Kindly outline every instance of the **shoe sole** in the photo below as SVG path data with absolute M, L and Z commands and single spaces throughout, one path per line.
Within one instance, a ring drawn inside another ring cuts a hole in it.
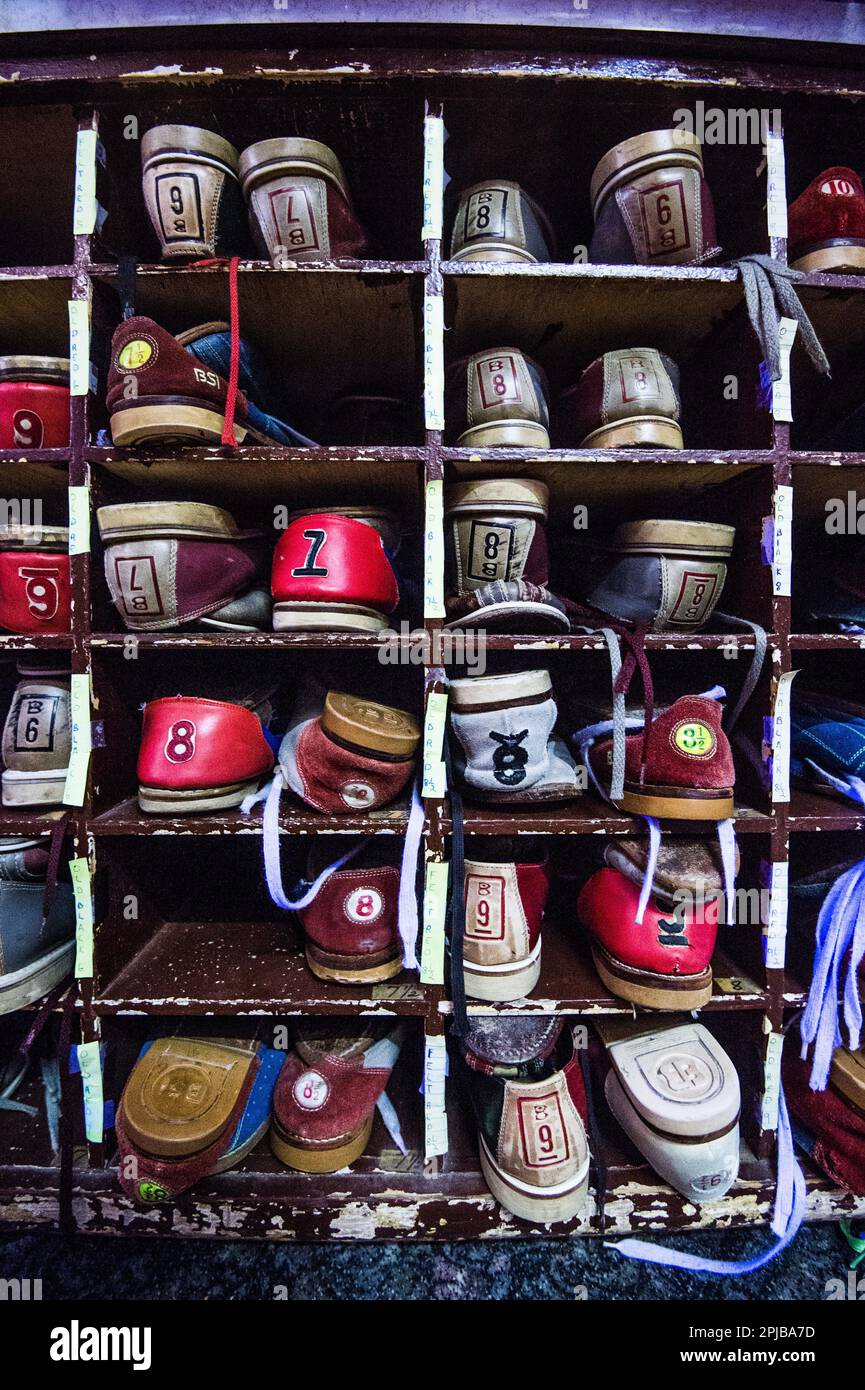
M 502 421 L 484 425 L 475 426 L 462 434 L 457 439 L 457 448 L 511 447 L 518 448 L 538 448 L 547 449 L 551 446 L 548 432 L 541 424 L 527 421 Z
M 146 515 L 142 515 L 141 504 L 115 504 L 111 506 L 110 523 L 99 527 L 101 540 L 107 544 L 128 540 L 172 538 L 195 538 L 235 542 L 245 539 L 244 533 L 213 520 L 213 507 L 196 503 L 166 502 L 147 504 Z
M 364 965 L 364 957 L 346 957 L 322 951 L 308 942 L 305 948 L 306 961 L 310 970 L 318 979 L 350 985 L 361 985 L 389 980 L 402 972 L 402 953 L 389 954 L 387 959 L 374 964 Z
M 257 790 L 262 779 L 256 778 L 248 781 L 211 788 L 180 790 L 138 785 L 138 803 L 141 810 L 150 813 L 175 814 L 179 812 L 189 812 L 232 808 L 240 804 L 246 795 Z
M 702 791 L 644 785 L 637 790 L 629 788 L 626 783 L 623 797 L 617 804 L 621 809 L 631 814 L 651 816 L 662 819 L 694 821 L 717 821 L 729 819 L 735 815 L 733 789 L 728 788 L 717 791 Z
M 588 1171 L 583 1178 L 576 1179 L 574 1185 L 565 1192 L 554 1196 L 544 1195 L 543 1189 L 538 1189 L 538 1195 L 530 1194 L 515 1186 L 514 1182 L 494 1163 L 481 1136 L 479 1147 L 481 1167 L 484 1178 L 492 1194 L 502 1207 L 520 1219 L 532 1223 L 545 1225 L 571 1220 L 577 1216 L 585 1204 L 588 1193 Z
M 662 417 L 643 416 L 615 422 L 592 432 L 581 441 L 579 447 L 583 449 L 600 448 L 652 447 L 675 449 L 683 449 L 683 438 L 680 426 L 673 421 Z
M 627 554 L 634 552 L 664 556 L 675 550 L 677 554 L 688 552 L 699 558 L 723 563 L 729 559 L 735 538 L 735 527 L 698 522 L 659 520 L 648 520 L 640 522 L 626 523 L 617 530 L 616 548 Z
M 807 253 L 792 263 L 791 268 L 798 271 L 816 273 L 861 274 L 865 273 L 865 246 L 837 244 L 826 244 Z
M 505 967 L 484 967 L 464 961 L 464 978 L 466 995 L 474 999 L 491 1002 L 511 1002 L 528 997 L 537 984 L 540 975 L 541 961 L 539 948 L 535 958 L 512 963 Z
M 614 996 L 643 1007 L 661 1011 L 692 1010 L 704 1007 L 711 998 L 713 980 L 711 966 L 697 976 L 671 977 L 632 967 L 612 956 L 597 943 L 592 941 L 591 949 L 595 966 L 600 978 Z
M 569 633 L 571 624 L 565 614 L 547 605 L 521 601 L 487 606 L 463 617 L 446 622 L 443 626 L 448 630 L 468 628 L 485 629 L 489 620 L 493 619 L 496 624 L 496 630 L 509 631 L 534 631 L 535 628 L 556 633 Z M 513 623 L 523 617 L 533 624 L 531 629 L 514 628 Z
M 0 1016 L 23 1008 L 43 997 L 65 978 L 72 968 L 75 952 L 75 941 L 68 941 L 23 969 L 0 978 Z
M 357 606 L 342 604 L 296 603 L 275 603 L 273 610 L 273 627 L 275 631 L 296 630 L 379 632 L 387 627 L 389 619 L 376 611 Z
M 180 398 L 154 404 L 134 405 L 115 410 L 109 419 L 113 443 L 119 447 L 133 446 L 140 443 L 197 440 L 205 444 L 220 445 L 225 425 L 225 415 L 212 408 L 194 404 Z M 234 428 L 235 438 L 238 443 L 242 442 L 250 431 L 235 421 Z
M 20 807 L 33 806 L 44 807 L 49 806 L 54 807 L 62 805 L 67 773 L 67 768 L 55 772 L 41 773 L 7 770 L 2 773 L 2 805 Z
M 270 1146 L 274 1154 L 281 1162 L 298 1171 L 313 1173 L 329 1173 L 336 1172 L 356 1161 L 365 1151 L 372 1128 L 374 1116 L 370 1116 L 361 1129 L 347 1140 L 327 1147 L 311 1147 L 288 1138 L 281 1129 L 275 1118 L 272 1122 L 269 1137 Z

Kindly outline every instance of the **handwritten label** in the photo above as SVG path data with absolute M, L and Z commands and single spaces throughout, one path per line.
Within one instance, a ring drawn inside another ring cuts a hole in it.
M 440 431 L 444 430 L 444 362 L 443 357 L 444 325 L 443 298 L 439 295 L 427 295 L 424 300 L 424 394 L 425 426 L 427 430 Z
M 448 1127 L 445 1103 L 445 1092 L 447 1069 L 447 1053 L 445 1036 L 441 1035 L 425 1035 L 424 1081 L 425 1158 L 429 1158 L 446 1154 L 448 1150 Z
M 77 1045 L 76 1049 L 80 1072 L 82 1077 L 85 1129 L 86 1139 L 91 1143 L 101 1143 L 103 1138 L 104 1108 L 100 1048 L 98 1041 L 93 1041 Z
M 789 803 L 790 794 L 791 684 L 798 671 L 794 670 L 780 676 L 777 683 L 773 715 L 772 738 L 772 803 Z
M 422 960 L 420 978 L 422 984 L 441 985 L 444 980 L 445 924 L 447 910 L 449 869 L 447 863 L 431 861 L 426 864 L 425 890 L 423 908 Z
M 76 148 L 76 153 L 73 228 L 73 235 L 90 235 L 95 230 L 97 211 L 96 186 L 96 168 L 98 137 L 95 129 L 78 130 Z
M 767 969 L 783 969 L 785 964 L 789 887 L 789 862 L 772 862 L 768 919 L 763 932 L 765 962 Z
M 767 134 L 767 213 L 768 233 L 770 237 L 787 239 L 788 231 L 785 158 L 783 138 L 782 133 L 770 130 Z
M 444 504 L 442 480 L 432 480 L 426 483 L 425 535 L 424 542 L 424 617 L 428 619 L 445 617 L 444 596 Z
M 90 553 L 90 529 L 89 490 L 87 486 L 69 486 L 69 555 Z
M 75 396 L 83 396 L 88 393 L 90 382 L 90 333 L 89 306 L 86 300 L 69 300 L 68 307 L 70 338 L 70 395 Z
M 444 125 L 442 117 L 426 116 L 424 126 L 423 214 L 422 240 L 441 239 L 442 234 Z
M 761 1126 L 763 1130 L 776 1130 L 778 1121 L 781 1069 L 781 1062 L 784 1038 L 782 1034 L 771 1032 L 767 1039 L 764 1069 L 764 1086 L 761 1107 Z
M 92 744 L 91 721 L 90 676 L 85 673 L 71 675 L 70 708 L 71 734 L 71 753 L 64 790 L 63 803 L 69 806 L 83 806 Z
M 379 983 L 372 986 L 371 996 L 374 1000 L 400 1002 L 398 1001 L 421 1001 L 424 997 L 424 991 L 416 984 L 401 984 Z
M 715 976 L 714 987 L 723 994 L 736 996 L 755 995 L 760 993 L 759 986 L 751 979 L 743 976 L 733 977 L 719 977 Z
M 422 796 L 431 798 L 442 799 L 446 792 L 446 767 L 442 757 L 444 742 L 448 696 L 446 692 L 431 692 L 428 698 L 426 710 L 423 747 L 423 763 Z
M 773 503 L 772 571 L 773 591 L 774 596 L 791 596 L 793 501 L 793 488 L 788 485 L 779 485 L 775 490 Z
M 94 919 L 92 889 L 89 864 L 85 856 L 70 859 L 69 866 L 75 899 L 76 937 L 75 978 L 91 978 L 93 974 L 94 934 Z
M 797 321 L 783 316 L 779 324 L 779 364 L 782 375 L 778 381 L 773 382 L 772 391 L 772 414 L 776 421 L 789 423 L 793 421 L 790 370 L 790 355 L 798 327 Z

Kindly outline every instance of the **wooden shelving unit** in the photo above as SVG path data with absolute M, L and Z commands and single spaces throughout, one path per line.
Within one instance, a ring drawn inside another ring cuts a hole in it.
M 17 151 L 0 184 L 16 213 L 0 233 L 0 352 L 68 352 L 68 300 L 89 306 L 91 392 L 72 398 L 70 450 L 3 451 L 0 466 L 7 495 L 49 497 L 66 517 L 66 487 L 87 489 L 92 549 L 72 557 L 74 629 L 67 639 L 0 638 L 0 653 L 57 648 L 92 679 L 94 744 L 85 803 L 69 812 L 69 846 L 90 860 L 96 928 L 94 974 L 78 981 L 80 1039 L 102 1042 L 104 1100 L 115 1103 L 148 1026 L 168 1016 L 287 1020 L 301 1013 L 406 1017 L 411 1032 L 393 1083 L 409 1154 L 401 1157 L 377 1120 L 368 1154 L 348 1173 L 329 1178 L 291 1173 L 266 1148 L 167 1207 L 132 1207 L 115 1180 L 109 1112 L 103 1143 L 76 1144 L 65 1221 L 79 1231 L 310 1239 L 517 1236 L 540 1233 L 502 1212 L 481 1179 L 472 1120 L 456 1072 L 447 1081 L 448 1152 L 427 1154 L 421 1082 L 425 1039 L 445 1035 L 452 1011 L 444 985 L 420 985 L 412 974 L 367 991 L 325 987 L 305 969 L 299 936 L 270 903 L 262 881 L 260 812 L 174 818 L 141 814 L 134 796 L 139 709 L 149 683 L 171 671 L 212 672 L 235 658 L 290 683 L 300 663 L 339 661 L 344 672 L 376 660 L 374 637 L 157 633 L 136 638 L 120 629 L 103 581 L 94 508 L 109 500 L 173 497 L 208 500 L 266 518 L 272 506 L 362 501 L 396 509 L 421 573 L 428 484 L 475 476 L 539 476 L 550 486 L 550 547 L 565 556 L 573 505 L 585 502 L 603 523 L 672 493 L 715 506 L 736 522 L 739 539 L 724 608 L 759 621 L 770 635 L 766 668 L 743 725 L 759 751 L 781 676 L 798 664 L 828 684 L 864 670 L 861 640 L 812 630 L 790 594 L 775 591 L 759 538 L 782 486 L 794 486 L 795 548 L 827 498 L 865 476 L 865 456 L 807 452 L 798 425 L 776 424 L 759 390 L 759 352 L 746 321 L 741 281 L 729 266 L 657 269 L 570 264 L 571 248 L 591 238 L 588 187 L 593 164 L 619 138 L 663 125 L 694 101 L 781 109 L 790 196 L 826 164 L 857 159 L 865 141 L 865 74 L 799 62 L 705 58 L 680 36 L 675 56 L 646 56 L 637 39 L 617 38 L 613 52 L 588 52 L 572 28 L 535 50 L 417 43 L 350 48 L 294 45 L 284 24 L 270 49 L 208 36 L 207 52 L 68 50 L 61 59 L 0 53 L 0 148 Z M 218 128 L 238 146 L 284 130 L 323 139 L 338 151 L 377 258 L 275 270 L 259 260 L 240 263 L 240 322 L 297 395 L 297 425 L 313 438 L 335 395 L 370 383 L 413 403 L 413 430 L 402 445 L 133 451 L 110 448 L 102 399 L 110 334 L 120 318 L 117 256 L 136 257 L 136 308 L 174 330 L 228 315 L 227 268 L 175 269 L 158 264 L 141 196 L 138 140 L 126 138 L 131 114 L 141 133 L 159 120 Z M 695 396 L 684 451 L 463 450 L 427 423 L 443 365 L 457 355 L 507 340 L 540 359 L 557 394 L 598 351 L 644 341 L 671 352 Z M 765 964 L 759 925 L 722 937 L 707 1019 L 740 1063 L 745 1147 L 739 1181 L 720 1203 L 696 1209 L 666 1187 L 604 1119 L 607 1201 L 545 1235 L 682 1230 L 765 1221 L 772 1210 L 775 1123 L 771 1038 L 804 1000 L 806 978 Z M 543 975 L 531 1001 L 471 1009 L 591 1017 L 630 1011 L 597 979 L 577 928 L 568 874 L 587 861 L 599 836 L 633 833 L 636 823 L 587 794 L 570 805 L 521 812 L 467 805 L 466 833 L 548 835 L 560 877 L 544 936 Z M 745 886 L 757 886 L 766 867 L 850 844 L 865 826 L 855 807 L 795 790 L 789 802 L 770 800 L 764 746 L 761 771 L 738 753 L 737 823 Z M 526 184 L 551 214 L 563 259 L 549 265 L 468 265 L 447 259 L 453 191 L 493 172 Z M 725 261 L 755 250 L 786 259 L 786 243 L 768 231 L 764 154 L 750 145 L 705 149 Z M 60 1182 L 43 1126 L 0 1111 L 0 1222 L 58 1222 Z M 657 676 L 689 691 L 743 680 L 754 638 L 722 626 L 690 638 L 654 634 L 647 643 Z M 490 663 L 549 665 L 555 685 L 608 680 L 603 641 L 588 635 L 551 639 L 491 633 Z M 865 278 L 810 275 L 802 294 L 830 353 L 865 343 Z M 280 826 L 291 854 L 316 834 L 405 834 L 407 806 L 333 820 L 284 797 Z M 97 132 L 98 230 L 72 236 L 77 135 Z M 809 1171 L 809 1216 L 823 1220 L 865 1211 L 863 1203 Z M 446 673 L 430 662 L 385 672 L 419 713 Z M 429 799 L 423 838 L 427 860 L 447 859 L 451 824 L 447 803 Z M 445 233 L 422 240 L 425 171 L 442 162 L 451 178 L 444 208 L 425 207 Z M 53 819 L 0 813 L 0 834 L 50 833 Z M 793 374 L 795 416 L 819 388 L 800 363 Z M 724 402 L 716 384 L 730 370 L 739 376 L 739 400 Z M 433 301 L 442 300 L 444 337 L 431 330 Z

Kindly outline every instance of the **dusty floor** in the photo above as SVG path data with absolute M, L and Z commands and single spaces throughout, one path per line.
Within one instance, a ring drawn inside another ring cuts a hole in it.
M 536 1299 L 547 1300 L 759 1299 L 822 1301 L 827 1297 L 827 1280 L 845 1278 L 851 1251 L 836 1226 L 820 1225 L 805 1227 L 789 1249 L 759 1273 L 733 1280 L 703 1277 L 650 1267 L 619 1257 L 596 1240 L 475 1242 L 434 1245 L 276 1245 L 263 1243 L 76 1236 L 70 1242 L 47 1232 L 0 1239 L 0 1278 L 41 1278 L 43 1299 L 268 1299 L 467 1300 Z M 670 1243 L 714 1258 L 741 1259 L 765 1249 L 771 1238 L 766 1227 L 751 1231 L 681 1237 Z

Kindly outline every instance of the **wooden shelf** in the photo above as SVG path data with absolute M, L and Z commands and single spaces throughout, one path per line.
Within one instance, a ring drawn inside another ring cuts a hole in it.
M 140 810 L 136 798 L 130 798 L 90 820 L 90 831 L 96 835 L 153 835 L 176 834 L 205 835 L 260 835 L 262 831 L 262 812 L 260 806 L 246 816 L 235 810 L 205 815 L 171 816 L 145 813 Z M 407 826 L 408 811 L 405 806 L 396 806 L 364 814 L 358 813 L 334 816 L 304 808 L 288 793 L 284 793 L 281 805 L 280 832 L 286 834 L 402 834 Z M 284 809 L 293 802 L 297 809 Z
M 300 1014 L 340 1014 L 363 1017 L 374 1015 L 426 1015 L 426 992 L 413 972 L 404 972 L 381 986 L 349 987 L 321 981 L 308 969 L 289 913 L 279 922 L 171 922 L 163 924 L 94 1001 L 96 1013 L 167 1015 L 215 1014 L 237 1016 L 271 1014 L 283 1018 Z M 99 930 L 122 930 L 123 923 L 102 923 Z
M 671 101 L 718 100 L 733 88 L 741 106 L 783 105 L 789 195 L 795 196 L 830 158 L 853 160 L 865 140 L 865 114 L 848 100 L 865 86 L 795 50 L 774 63 L 720 61 L 709 53 L 653 58 L 631 34 L 616 37 L 619 54 L 585 53 L 577 27 L 530 51 L 407 46 L 278 52 L 214 47 L 206 75 L 191 52 L 77 55 L 71 42 L 62 58 L 0 57 L 7 84 L 1 117 L 8 213 L 0 244 L 0 353 L 68 354 L 68 300 L 90 305 L 93 393 L 71 398 L 69 449 L 0 451 L 6 497 L 43 497 L 60 512 L 68 485 L 88 490 L 93 552 L 72 557 L 73 633 L 50 637 L 0 636 L 11 683 L 16 652 L 57 651 L 94 676 L 96 731 L 87 801 L 68 812 L 68 845 L 94 865 L 95 977 L 80 980 L 77 1015 L 83 1040 L 103 1042 L 107 1098 L 118 1100 L 119 1056 L 161 1027 L 325 1013 L 344 1019 L 403 1017 L 414 1040 L 394 1074 L 395 1098 L 411 1153 L 401 1158 L 377 1118 L 367 1154 L 348 1172 L 331 1177 L 289 1173 L 263 1144 L 241 1164 L 166 1207 L 133 1207 L 110 1168 L 111 1141 L 73 1151 L 73 1222 L 79 1230 L 291 1239 L 453 1238 L 598 1234 L 595 1205 L 564 1227 L 540 1229 L 508 1217 L 489 1195 L 478 1166 L 476 1128 L 453 1066 L 447 1090 L 448 1153 L 426 1164 L 420 1078 L 422 1034 L 440 1035 L 452 1022 L 447 989 L 405 973 L 380 988 L 328 987 L 306 968 L 299 931 L 265 899 L 260 873 L 262 812 L 151 816 L 134 798 L 139 706 L 162 677 L 236 667 L 272 672 L 289 694 L 303 669 L 373 669 L 379 634 L 118 631 L 103 577 L 95 509 L 110 502 L 177 499 L 220 503 L 241 516 L 354 502 L 396 510 L 409 548 L 421 548 L 431 482 L 535 476 L 549 485 L 551 557 L 568 574 L 571 509 L 583 503 L 600 529 L 640 515 L 728 518 L 739 532 L 727 585 L 731 612 L 761 616 L 771 653 L 743 729 L 758 744 L 771 711 L 772 677 L 825 652 L 852 672 L 865 638 L 799 631 L 799 602 L 775 594 L 760 555 L 760 527 L 779 485 L 794 487 L 794 565 L 802 565 L 804 533 L 842 469 L 856 483 L 865 453 L 798 450 L 816 388 L 838 401 L 849 369 L 835 359 L 865 347 L 865 277 L 809 275 L 797 284 L 832 361 L 833 380 L 813 386 L 802 352 L 793 353 L 794 425 L 773 422 L 759 388 L 760 351 L 746 318 L 742 277 L 728 262 L 751 251 L 786 258 L 785 242 L 768 234 L 765 171 L 753 151 L 732 142 L 706 148 L 706 178 L 715 190 L 722 256 L 709 266 L 653 267 L 568 263 L 573 248 L 591 236 L 589 181 L 596 158 L 619 139 L 670 120 Z M 406 441 L 397 445 L 110 448 L 103 396 L 111 339 L 120 318 L 118 253 L 136 255 L 135 308 L 173 332 L 229 315 L 227 264 L 174 267 L 158 263 L 140 188 L 140 147 L 122 137 L 119 108 L 226 131 L 240 149 L 267 129 L 306 130 L 338 151 L 372 250 L 368 258 L 285 266 L 245 257 L 238 266 L 240 332 L 263 351 L 291 406 L 285 416 L 310 439 L 325 440 L 332 402 L 342 394 L 390 394 L 407 403 Z M 598 352 L 641 341 L 670 352 L 682 369 L 685 449 L 464 449 L 424 422 L 441 374 L 458 355 L 508 341 L 538 359 L 550 378 L 550 406 Z M 769 1038 L 807 997 L 800 960 L 766 972 L 756 922 L 720 939 L 706 1024 L 742 1047 L 743 1123 L 749 1128 L 739 1181 L 724 1201 L 698 1209 L 671 1192 L 602 1116 L 608 1235 L 737 1226 L 769 1218 L 773 1196 L 772 1131 L 759 1128 Z M 488 173 L 488 129 L 496 129 L 501 173 L 523 184 L 550 213 L 561 259 L 551 264 L 463 263 L 448 259 L 454 194 Z M 796 788 L 789 804 L 768 805 L 742 776 L 735 822 L 746 882 L 759 882 L 760 864 L 818 860 L 839 835 L 865 831 L 865 808 Z M 531 1000 L 469 1007 L 472 1014 L 600 1016 L 631 1012 L 597 978 L 583 933 L 557 902 L 543 928 L 542 976 Z M 549 835 L 557 862 L 585 864 L 599 837 L 645 834 L 645 824 L 587 793 L 567 802 L 518 807 L 465 805 L 468 836 Z M 0 1223 L 58 1222 L 58 1173 L 41 1112 L 30 1126 L 0 1110 Z M 485 644 L 503 670 L 523 655 L 589 685 L 607 650 L 597 635 L 489 634 Z M 738 655 L 737 687 L 755 644 L 749 633 L 648 634 L 650 662 L 663 676 L 723 666 L 722 654 Z M 279 824 L 282 837 L 381 835 L 401 846 L 408 823 L 407 799 L 373 814 L 323 815 L 284 795 Z M 422 241 L 425 116 L 443 103 L 447 129 L 444 237 Z M 76 126 L 97 130 L 109 177 L 97 172 L 100 231 L 72 238 Z M 808 1167 L 810 1218 L 865 1213 L 865 1201 L 839 1192 Z M 428 800 L 423 831 L 426 860 L 447 858 L 452 825 L 448 801 Z M 434 650 L 423 669 L 403 663 L 387 677 L 413 707 L 441 678 Z M 0 834 L 48 836 L 62 813 L 0 812 Z M 664 822 L 664 834 L 715 836 L 713 823 Z M 140 922 L 122 918 L 123 896 L 136 887 L 147 904 Z M 719 406 L 726 375 L 735 375 L 740 396 Z M 441 295 L 445 333 L 425 305 Z M 31 1073 L 21 1097 L 39 1102 L 40 1086 Z M 526 130 L 544 129 L 543 156 Z M 46 265 L 12 265 L 19 252 Z M 286 860 L 308 847 L 286 843 Z
M 466 834 L 502 836 L 517 834 L 588 835 L 603 833 L 610 834 L 642 834 L 644 826 L 640 818 L 621 814 L 588 791 L 569 802 L 537 803 L 531 806 L 485 806 L 471 803 L 467 798 L 464 805 L 464 824 Z M 745 807 L 737 807 L 735 823 L 736 834 L 762 834 L 770 832 L 774 825 L 773 816 Z M 693 834 L 708 833 L 714 829 L 711 822 L 665 822 L 663 827 L 672 833 Z M 450 821 L 445 820 L 446 833 L 450 832 Z

